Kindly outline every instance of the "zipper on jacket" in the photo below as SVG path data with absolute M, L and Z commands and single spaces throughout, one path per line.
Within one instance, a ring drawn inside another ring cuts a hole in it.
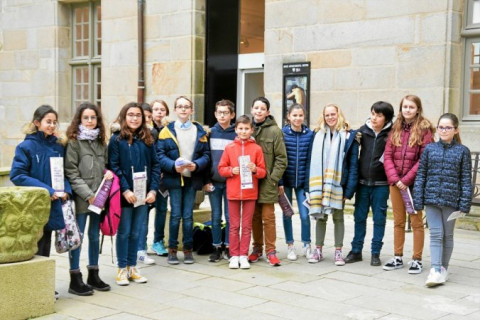
M 298 186 L 298 174 L 299 162 L 298 158 L 299 150 L 299 134 L 295 133 L 297 138 L 296 149 L 296 155 L 295 172 L 295 186 L 293 187 L 297 188 Z
M 242 142 L 241 155 L 244 156 L 244 145 L 245 141 L 244 140 L 240 141 Z M 240 200 L 243 200 L 243 190 L 241 185 L 240 188 Z M 241 176 L 240 178 L 240 184 L 241 182 Z
M 376 143 L 377 139 L 380 134 L 381 133 L 379 133 L 375 135 L 374 143 L 371 154 L 371 156 L 370 160 L 368 174 L 369 172 L 368 179 L 368 184 L 366 185 L 370 185 L 371 175 L 372 164 L 373 162 L 373 158 L 376 148 Z M 375 132 L 373 133 L 375 134 Z

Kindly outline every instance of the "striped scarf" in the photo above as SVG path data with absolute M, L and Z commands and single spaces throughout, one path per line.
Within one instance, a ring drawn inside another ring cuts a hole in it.
M 315 135 L 311 154 L 309 187 L 310 193 L 310 214 L 313 219 L 322 218 L 324 214 L 332 214 L 334 209 L 343 209 L 343 189 L 341 185 L 341 180 L 345 146 L 347 133 L 343 130 L 339 132 L 335 131 L 331 139 L 330 129 L 328 126 L 324 134 L 320 133 Z

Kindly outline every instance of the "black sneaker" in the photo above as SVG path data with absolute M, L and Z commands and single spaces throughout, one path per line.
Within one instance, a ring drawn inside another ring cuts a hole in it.
M 395 256 L 386 263 L 383 267 L 384 270 L 389 271 L 395 270 L 398 269 L 403 268 L 403 261 L 402 257 L 399 257 Z
M 422 272 L 423 266 L 420 260 L 414 260 L 409 262 L 409 267 L 410 265 L 408 272 L 410 274 L 419 274 Z
M 188 250 L 184 250 L 184 264 L 193 264 L 195 262 L 193 256 L 192 250 L 190 249 L 186 249 Z
M 208 261 L 211 262 L 217 262 L 221 259 L 222 255 L 222 251 L 221 247 L 215 247 L 213 252 L 209 257 Z
M 176 265 L 180 263 L 179 262 L 177 255 L 177 249 L 170 249 L 169 247 L 168 252 L 168 254 L 167 263 L 172 265 Z
M 224 251 L 223 252 L 223 259 L 226 260 L 230 260 L 231 256 L 229 252 L 229 247 L 225 247 Z
M 379 254 L 372 254 L 371 257 L 371 266 L 379 266 L 381 265 L 381 261 L 379 257 Z
M 351 263 L 358 262 L 363 260 L 362 257 L 362 253 L 356 253 L 352 251 L 350 251 L 345 259 L 346 264 L 347 263 Z

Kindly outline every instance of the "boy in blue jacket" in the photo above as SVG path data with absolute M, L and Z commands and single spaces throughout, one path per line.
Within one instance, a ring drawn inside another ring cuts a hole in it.
M 215 115 L 217 122 L 211 129 L 209 137 L 209 143 L 212 161 L 210 170 L 204 190 L 208 193 L 212 215 L 211 219 L 212 223 L 212 231 L 214 252 L 209 257 L 209 262 L 218 262 L 222 254 L 222 232 L 221 228 L 222 220 L 222 198 L 223 200 L 224 214 L 226 222 L 225 239 L 223 244 L 225 247 L 224 258 L 229 260 L 229 217 L 228 204 L 226 192 L 226 178 L 220 176 L 218 169 L 218 165 L 222 156 L 225 147 L 234 140 L 236 136 L 235 129 L 235 125 L 231 123 L 235 116 L 235 110 L 233 101 L 224 99 L 217 102 L 215 106 Z
M 157 151 L 163 176 L 163 186 L 170 191 L 171 214 L 169 226 L 169 243 L 167 263 L 172 264 L 180 264 L 177 257 L 178 243 L 178 235 L 181 218 L 183 221 L 183 240 L 184 264 L 194 264 L 192 251 L 193 247 L 193 209 L 196 191 L 202 189 L 205 172 L 209 167 L 210 159 L 210 151 L 207 139 L 207 134 L 200 124 L 189 120 L 193 112 L 193 104 L 191 100 L 181 95 L 175 100 L 174 107 L 178 120 L 170 123 L 161 130 L 158 141 Z

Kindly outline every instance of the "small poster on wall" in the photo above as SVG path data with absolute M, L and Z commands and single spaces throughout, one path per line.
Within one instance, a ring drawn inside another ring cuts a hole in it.
M 310 120 L 309 113 L 310 83 L 310 69 L 311 65 L 310 62 L 297 62 L 295 63 L 287 63 L 283 64 L 283 97 L 282 124 L 285 123 L 287 111 L 290 106 L 296 103 L 301 105 L 306 109 L 305 123 L 308 127 Z

